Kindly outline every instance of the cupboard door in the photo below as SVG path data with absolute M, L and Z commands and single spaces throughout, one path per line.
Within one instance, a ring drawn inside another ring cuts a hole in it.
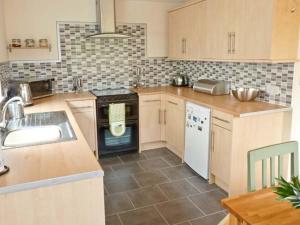
M 140 103 L 140 110 L 139 114 L 140 120 L 140 143 L 149 143 L 154 142 L 161 141 L 161 131 L 162 117 L 161 104 L 161 100 L 155 99 L 150 100 L 149 98 L 149 100 L 145 100 L 141 105 Z
M 183 11 L 181 10 L 174 10 L 176 11 L 169 12 L 169 32 L 168 57 L 174 59 L 183 59 L 184 53 L 184 33 L 185 35 L 184 18 Z
M 86 111 L 84 112 L 74 112 L 73 114 L 83 134 L 91 149 L 95 154 L 97 149 L 96 144 L 97 144 L 96 139 L 96 129 L 94 113 L 93 111 Z
M 220 180 L 226 184 L 229 184 L 230 174 L 230 161 L 231 153 L 232 135 L 231 131 L 228 130 L 217 125 L 213 124 L 212 129 L 212 140 L 211 161 L 211 173 L 215 176 Z
M 183 157 L 184 149 L 184 142 L 185 132 L 184 134 L 185 126 L 184 127 L 185 123 L 184 103 L 180 101 L 176 101 L 176 99 L 170 98 L 166 98 L 166 104 L 165 102 L 166 112 L 165 120 L 166 126 L 166 139 L 167 147 L 177 155 L 182 158 Z

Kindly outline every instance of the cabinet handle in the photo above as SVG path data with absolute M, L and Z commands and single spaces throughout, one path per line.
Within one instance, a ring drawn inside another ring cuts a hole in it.
M 219 118 L 220 117 L 213 116 L 213 118 L 221 121 L 226 123 L 230 123 L 230 121 Z
M 231 32 L 228 32 L 228 54 L 231 54 L 231 48 L 232 50 L 231 43 L 232 45 L 231 36 L 232 38 Z
M 170 101 L 168 101 L 169 103 L 175 105 L 179 105 L 177 103 Z
M 188 53 L 187 52 L 187 41 L 188 40 L 184 39 L 184 54 Z
M 215 137 L 215 133 L 216 132 L 212 131 L 212 152 L 214 152 L 214 146 L 215 148 L 214 143 Z
M 160 102 L 160 100 L 144 100 L 144 102 L 148 103 L 153 102 Z
M 161 109 L 158 110 L 159 116 L 159 124 L 161 124 Z
M 84 106 L 80 107 L 71 107 L 71 109 L 83 109 L 94 108 L 91 106 Z
M 181 43 L 182 41 L 181 46 L 182 54 L 185 54 L 184 47 L 184 38 L 182 38 L 182 39 Z
M 166 114 L 166 110 L 164 110 L 164 124 L 168 123 L 167 122 Z
M 235 54 L 235 43 L 236 35 L 234 31 L 232 34 L 232 54 Z

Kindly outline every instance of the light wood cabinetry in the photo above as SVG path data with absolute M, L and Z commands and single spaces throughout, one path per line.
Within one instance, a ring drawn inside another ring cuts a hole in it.
M 169 58 L 188 60 L 245 61 L 280 62 L 293 61 L 297 60 L 297 55 L 299 38 L 300 18 L 300 0 L 204 0 L 193 0 L 169 12 Z M 181 48 L 183 54 L 179 54 Z
M 166 126 L 165 130 L 166 134 L 166 144 L 169 149 L 177 155 L 182 158 L 183 158 L 184 152 L 184 145 L 185 131 L 184 133 L 185 127 L 185 105 L 184 100 L 170 96 L 166 95 L 165 104 L 165 109 L 166 115 L 165 122 Z
M 206 10 L 206 5 L 207 1 L 203 0 L 194 4 L 169 12 L 169 53 L 169 57 L 175 59 L 195 59 L 206 56 L 206 36 L 204 35 L 206 30 L 206 18 L 205 14 Z
M 91 100 L 83 100 L 79 101 L 69 101 L 68 103 L 77 122 L 83 134 L 91 149 L 97 157 L 98 158 L 97 144 L 96 113 L 95 101 Z
M 212 139 L 211 150 L 211 173 L 214 177 L 215 182 L 225 190 L 228 190 L 230 178 L 231 153 L 232 147 L 232 133 L 231 129 L 232 123 L 232 116 L 217 111 L 213 111 L 212 122 L 212 136 L 211 141 Z
M 162 94 L 156 94 L 152 95 L 144 95 L 139 97 L 139 107 L 140 149 L 144 150 L 161 147 L 167 147 L 177 155 L 183 158 L 184 148 L 184 129 L 185 111 L 184 100 L 174 97 Z

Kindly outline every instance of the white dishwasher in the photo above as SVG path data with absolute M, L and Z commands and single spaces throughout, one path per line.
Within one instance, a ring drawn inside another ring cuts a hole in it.
M 211 109 L 188 102 L 186 104 L 186 116 L 185 139 L 185 150 L 184 161 L 196 172 L 201 176 L 206 179 L 208 179 L 209 173 L 209 158 L 210 138 L 210 134 L 211 126 L 210 122 L 211 118 Z

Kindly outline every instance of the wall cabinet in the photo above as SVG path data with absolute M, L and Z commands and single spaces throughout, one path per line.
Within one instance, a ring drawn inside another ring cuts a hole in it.
M 173 152 L 177 155 L 182 158 L 184 151 L 184 131 L 185 109 L 184 100 L 174 97 L 162 94 L 155 94 L 151 95 L 144 95 L 139 97 L 139 114 L 140 142 L 140 149 L 143 150 L 162 147 L 167 147 Z
M 91 100 L 86 100 L 84 101 L 72 101 L 68 102 L 77 123 L 90 147 L 94 154 L 98 157 L 97 144 L 96 114 L 95 101 Z
M 202 60 L 247 61 L 279 61 L 277 62 L 293 61 L 297 60 L 299 38 L 300 18 L 300 0 L 199 0 L 195 0 L 187 3 L 169 12 L 169 58 L 188 60 Z

